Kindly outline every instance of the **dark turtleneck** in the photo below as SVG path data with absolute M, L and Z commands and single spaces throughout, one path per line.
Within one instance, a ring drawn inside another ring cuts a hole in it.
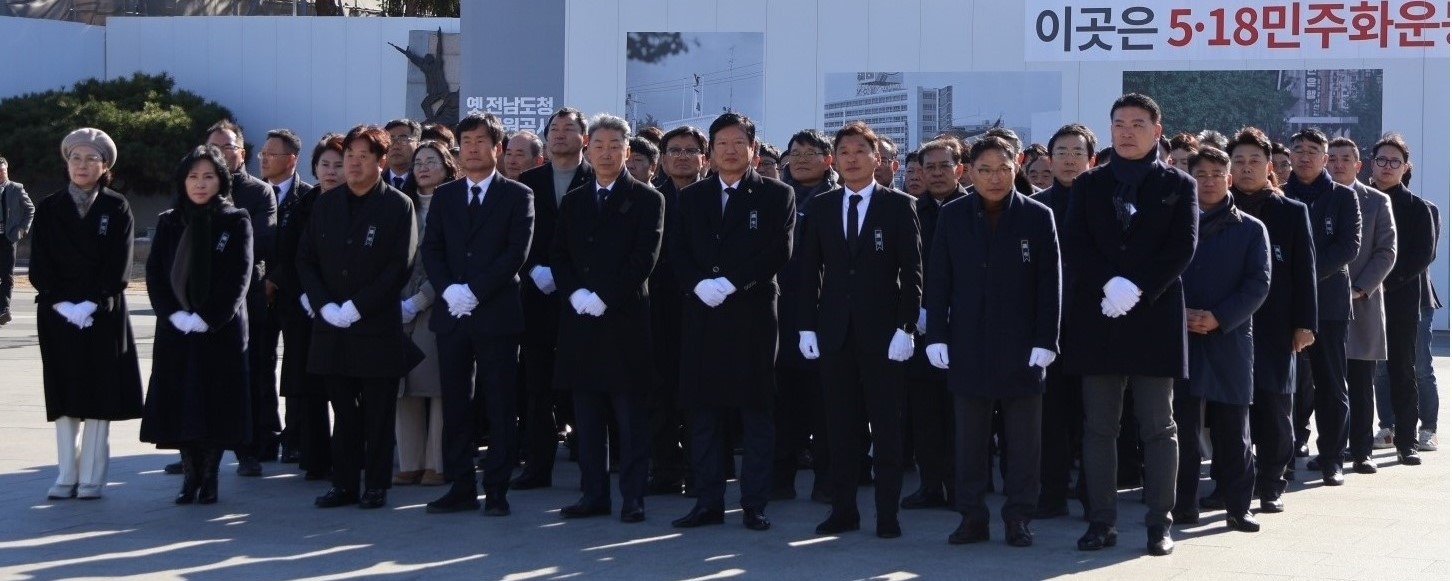
M 984 212 L 990 226 L 990 231 L 996 231 L 996 227 L 1001 216 L 1007 204 L 1007 197 L 996 201 L 992 201 L 983 196 L 982 201 L 982 205 Z
M 1265 203 L 1269 200 L 1271 196 L 1275 195 L 1274 190 L 1268 187 L 1252 193 L 1246 193 L 1232 187 L 1230 195 L 1234 197 L 1236 206 L 1242 211 L 1263 221 L 1264 216 L 1263 214 Z

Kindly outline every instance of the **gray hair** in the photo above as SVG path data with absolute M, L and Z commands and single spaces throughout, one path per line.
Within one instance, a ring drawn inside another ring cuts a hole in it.
M 601 113 L 596 115 L 589 121 L 587 133 L 592 134 L 601 129 L 619 131 L 624 137 L 628 138 L 632 134 L 630 125 L 626 120 L 620 117 L 606 113 Z
M 531 157 L 537 157 L 543 154 L 544 143 L 538 135 L 531 131 L 525 130 L 521 130 L 510 136 L 510 140 L 516 137 L 523 137 L 528 141 L 531 155 Z

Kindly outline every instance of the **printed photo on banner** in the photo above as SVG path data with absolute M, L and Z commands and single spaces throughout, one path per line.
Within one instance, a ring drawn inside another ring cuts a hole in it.
M 628 32 L 625 39 L 627 60 L 625 106 L 626 118 L 636 130 L 653 126 L 668 130 L 681 125 L 705 128 L 723 112 L 737 112 L 758 120 L 762 119 L 764 108 L 764 34 L 757 32 Z
M 1230 136 L 1246 125 L 1262 128 L 1273 141 L 1285 143 L 1298 130 L 1308 127 L 1318 127 L 1332 137 L 1346 136 L 1361 144 L 1373 144 L 1382 133 L 1383 89 L 1383 71 L 1379 69 L 1344 69 L 1340 70 L 1267 70 L 1127 71 L 1123 73 L 1123 91 L 1143 93 L 1156 99 L 1163 109 L 1164 135 L 1212 129 Z

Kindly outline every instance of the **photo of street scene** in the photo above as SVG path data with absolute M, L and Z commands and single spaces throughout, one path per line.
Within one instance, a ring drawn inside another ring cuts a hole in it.
M 627 32 L 626 37 L 626 118 L 636 130 L 654 126 L 667 130 L 682 125 L 704 128 L 722 112 L 738 112 L 757 119 L 762 118 L 764 110 L 764 34 L 757 32 Z

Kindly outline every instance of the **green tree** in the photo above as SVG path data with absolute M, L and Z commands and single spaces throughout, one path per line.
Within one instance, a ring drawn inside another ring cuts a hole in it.
M 61 188 L 66 182 L 66 169 L 58 148 L 65 134 L 79 127 L 96 127 L 108 133 L 118 145 L 118 163 L 113 169 L 113 189 L 130 194 L 170 194 L 170 181 L 177 163 L 189 149 L 203 141 L 202 132 L 215 121 L 233 116 L 226 108 L 190 92 L 175 89 L 175 80 L 169 76 L 137 73 L 130 77 L 107 80 L 89 79 L 78 82 L 70 89 L 20 95 L 0 102 L 0 155 L 7 157 L 15 180 L 26 182 L 30 191 L 45 193 Z
M 1278 84 L 1279 72 L 1272 70 L 1246 71 L 1126 71 L 1123 75 L 1124 92 L 1137 92 L 1153 97 L 1162 109 L 1162 124 L 1166 136 L 1182 132 L 1197 133 L 1204 129 L 1214 129 L 1230 137 L 1245 125 L 1260 128 L 1276 140 L 1284 140 L 1287 112 L 1297 101 L 1297 97 Z
M 670 56 L 689 52 L 690 46 L 679 32 L 629 32 L 626 39 L 627 49 L 627 59 L 650 63 L 655 63 Z

